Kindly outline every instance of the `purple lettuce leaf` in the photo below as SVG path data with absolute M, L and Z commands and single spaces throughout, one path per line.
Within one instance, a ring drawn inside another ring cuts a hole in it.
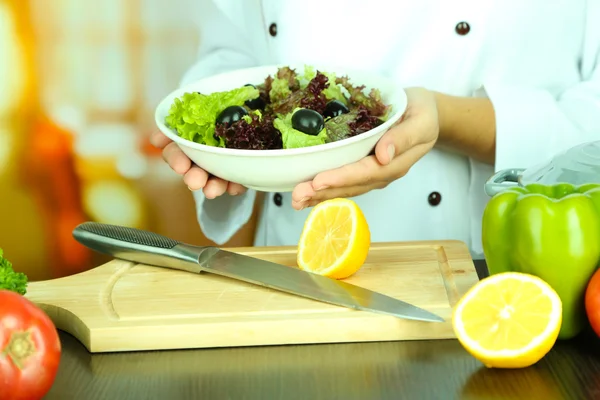
M 226 148 L 252 150 L 258 150 L 281 149 L 283 148 L 281 133 L 273 126 L 274 116 L 270 115 L 262 115 L 262 118 L 259 113 L 252 113 L 231 125 L 217 125 L 215 129 L 215 137 L 223 139 Z
M 329 85 L 327 76 L 317 71 L 316 75 L 308 84 L 306 88 L 293 91 L 289 96 L 280 100 L 270 104 L 270 109 L 274 114 L 285 115 L 297 108 L 306 108 L 311 109 L 323 114 L 325 110 L 327 102 L 327 98 L 323 92 Z
M 365 106 L 358 106 L 357 108 L 348 113 L 337 116 L 326 121 L 325 126 L 327 133 L 328 142 L 332 142 L 341 140 L 361 134 L 375 128 L 383 123 L 383 121 L 377 117 L 369 114 L 369 112 Z

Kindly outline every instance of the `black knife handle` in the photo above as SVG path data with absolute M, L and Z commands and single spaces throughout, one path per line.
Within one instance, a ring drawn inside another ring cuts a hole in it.
M 152 232 L 140 230 L 135 228 L 113 225 L 94 222 L 85 222 L 76 227 L 75 233 L 79 229 L 93 234 L 109 238 L 116 240 L 145 246 L 156 247 L 166 249 L 171 249 L 181 242 Z
M 155 233 L 133 228 L 93 222 L 86 222 L 77 226 L 73 231 L 73 236 L 78 242 L 95 251 L 109 255 L 120 259 L 137 263 L 181 270 L 198 273 L 203 269 L 199 263 L 199 256 L 210 247 L 195 246 L 183 243 Z

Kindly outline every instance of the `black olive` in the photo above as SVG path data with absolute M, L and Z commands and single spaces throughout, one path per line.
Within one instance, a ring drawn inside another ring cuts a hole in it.
M 244 104 L 252 110 L 262 110 L 266 107 L 266 103 L 264 99 L 260 96 L 256 98 L 251 100 L 247 100 Z M 256 89 L 256 86 L 252 84 L 247 84 L 243 86 L 248 86 L 252 87 Z
M 223 110 L 218 116 L 216 120 L 216 124 L 226 124 L 230 125 L 240 120 L 244 116 L 248 114 L 245 108 L 240 106 L 230 106 Z
M 247 100 L 244 104 L 252 110 L 264 110 L 266 103 L 263 98 L 259 96 L 259 97 L 256 98 L 251 100 Z
M 326 108 L 324 112 L 324 116 L 333 118 L 342 114 L 348 113 L 349 111 L 348 107 L 345 104 L 338 100 L 333 100 L 328 103 L 327 102 Z
M 292 115 L 291 121 L 293 128 L 299 131 L 309 135 L 317 135 L 323 130 L 324 126 L 324 118 L 318 112 L 311 109 L 300 109 Z

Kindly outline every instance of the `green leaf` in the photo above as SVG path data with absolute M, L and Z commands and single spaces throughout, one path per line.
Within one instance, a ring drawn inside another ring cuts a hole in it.
M 269 94 L 270 100 L 274 103 L 282 100 L 288 97 L 292 93 L 289 87 L 289 83 L 288 79 L 280 78 L 276 78 L 273 80 Z
M 222 92 L 216 92 L 206 95 L 194 92 L 192 93 L 184 93 L 180 98 L 176 98 L 173 103 L 165 120 L 166 125 L 171 128 L 176 130 L 178 135 L 183 138 L 197 143 L 219 147 L 225 147 L 224 141 L 214 137 L 216 119 L 221 112 L 228 107 L 233 106 L 243 106 L 246 101 L 259 97 L 259 91 L 253 87 L 249 86 L 245 86 L 228 91 Z
M 28 282 L 27 276 L 22 273 L 18 273 L 14 271 L 11 263 L 7 259 L 3 257 L 3 251 L 4 250 L 0 249 L 0 290 L 7 290 L 15 292 L 21 295 L 25 295 Z
M 349 138 L 352 132 L 350 128 L 349 123 L 355 120 L 357 113 L 355 112 L 349 112 L 351 113 L 342 114 L 333 118 L 331 118 L 325 121 L 325 126 L 327 133 L 328 142 L 333 142 Z
M 317 135 L 309 135 L 295 129 L 292 126 L 291 119 L 294 112 L 289 113 L 283 118 L 279 117 L 274 120 L 274 126 L 282 133 L 283 148 L 286 149 L 308 147 L 326 143 L 327 139 L 327 131 L 325 128 Z

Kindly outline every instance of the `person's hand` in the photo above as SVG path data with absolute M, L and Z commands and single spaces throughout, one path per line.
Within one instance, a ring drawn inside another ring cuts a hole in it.
M 226 192 L 232 195 L 239 195 L 246 191 L 245 187 L 236 183 L 232 183 L 210 175 L 191 161 L 179 147 L 162 133 L 159 131 L 152 134 L 150 141 L 154 146 L 162 150 L 162 157 L 173 170 L 178 174 L 183 176 L 183 181 L 191 191 L 202 190 L 207 199 L 213 199 L 224 194 Z
M 432 149 L 438 140 L 439 130 L 439 122 L 435 94 L 423 88 L 408 88 L 406 92 L 408 101 L 407 108 L 401 120 L 381 137 L 375 148 L 375 154 L 364 158 L 357 162 L 340 168 L 320 173 L 312 181 L 302 183 L 296 186 L 292 194 L 292 204 L 295 209 L 302 209 L 306 207 L 311 207 L 325 200 L 342 197 L 353 197 L 375 189 L 381 189 L 407 174 L 411 167 L 428 152 Z

